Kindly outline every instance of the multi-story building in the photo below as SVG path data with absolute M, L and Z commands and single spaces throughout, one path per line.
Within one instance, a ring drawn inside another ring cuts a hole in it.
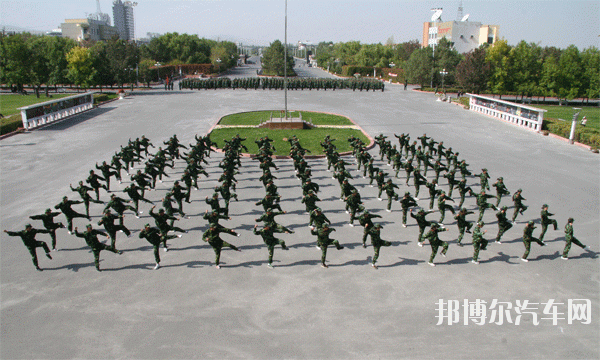
M 423 36 L 422 47 L 430 46 L 435 47 L 440 39 L 445 38 L 453 43 L 455 49 L 460 53 L 466 53 L 475 49 L 485 43 L 492 44 L 496 42 L 499 38 L 499 25 L 485 25 L 479 22 L 468 21 L 468 15 L 459 21 L 451 21 L 441 22 L 441 9 L 434 9 L 436 12 L 430 22 L 425 22 L 423 28 Z
M 70 38 L 79 41 L 91 41 L 108 40 L 112 38 L 113 36 L 118 35 L 117 30 L 115 27 L 104 21 L 97 20 L 90 18 L 86 18 L 84 19 L 65 19 L 65 22 L 61 24 L 62 36 Z
M 115 0 L 113 3 L 113 14 L 114 24 L 118 31 L 119 37 L 124 40 L 134 40 L 135 36 L 134 17 L 133 8 L 138 3 L 129 1 Z

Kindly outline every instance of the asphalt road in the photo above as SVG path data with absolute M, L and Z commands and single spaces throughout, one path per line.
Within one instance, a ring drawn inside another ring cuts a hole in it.
M 241 237 L 223 237 L 241 248 L 242 252 L 222 251 L 222 270 L 214 267 L 214 252 L 200 238 L 207 225 L 201 216 L 220 172 L 218 154 L 210 157 L 209 178 L 201 182 L 201 190 L 192 192 L 192 203 L 183 205 L 190 218 L 177 222 L 190 232 L 170 242 L 172 251 L 161 253 L 163 267 L 155 272 L 151 245 L 137 237 L 139 228 L 151 221 L 146 203 L 141 220 L 127 214 L 125 224 L 134 231 L 132 239 L 120 234 L 116 244 L 125 254 L 101 253 L 101 274 L 94 270 L 92 253 L 82 240 L 58 230 L 58 250 L 49 261 L 38 251 L 42 272 L 36 272 L 21 239 L 0 235 L 0 359 L 120 358 L 155 359 L 213 358 L 298 359 L 497 358 L 599 358 L 600 273 L 598 260 L 600 207 L 598 154 L 436 100 L 430 95 L 403 90 L 401 86 L 386 86 L 385 92 L 314 91 L 289 91 L 289 109 L 332 112 L 348 116 L 372 136 L 410 133 L 413 140 L 424 133 L 460 152 L 475 173 L 486 166 L 493 180 L 502 175 L 511 193 L 521 187 L 529 209 L 500 245 L 492 243 L 480 256 L 481 265 L 471 264 L 472 246 L 456 247 L 457 227 L 450 214 L 445 217 L 448 230 L 439 237 L 451 243 L 447 257 L 436 256 L 437 267 L 427 266 L 431 248 L 416 246 L 417 227 L 410 218 L 408 229 L 400 226 L 400 205 L 394 202 L 391 214 L 385 211 L 385 202 L 378 201 L 376 191 L 350 166 L 367 209 L 381 215 L 382 237 L 393 242 L 392 248 L 382 248 L 377 271 L 368 265 L 374 249 L 360 247 L 362 227 L 349 227 L 336 180 L 332 180 L 324 159 L 310 160 L 314 181 L 320 185 L 321 206 L 337 231 L 333 234 L 346 248 L 328 251 L 328 270 L 319 266 L 320 256 L 309 230 L 299 187 L 290 160 L 277 160 L 276 182 L 287 214 L 277 217 L 278 222 L 295 230 L 295 234 L 281 234 L 291 251 L 275 250 L 275 269 L 267 268 L 267 247 L 251 231 L 262 209 L 253 204 L 264 195 L 257 163 L 245 157 L 237 179 L 239 202 L 231 202 L 231 220 L 221 223 L 240 232 Z M 96 162 L 107 160 L 129 139 L 145 134 L 157 147 L 175 133 L 185 145 L 192 142 L 195 134 L 204 135 L 223 115 L 245 111 L 283 108 L 283 92 L 265 90 L 171 91 L 154 90 L 125 98 L 55 125 L 0 141 L 1 229 L 20 230 L 27 224 L 42 225 L 27 218 L 57 204 L 64 195 L 77 199 L 68 186 L 85 178 Z M 547 202 L 559 223 L 559 231 L 548 230 L 546 248 L 533 244 L 529 264 L 518 260 L 524 251 L 521 236 L 525 220 L 539 221 L 540 206 Z M 589 253 L 573 246 L 568 262 L 559 259 L 564 245 L 563 228 L 568 217 L 575 217 L 575 235 L 595 251 Z M 449 300 L 458 300 L 457 323 L 438 322 L 440 298 L 447 305 Z M 464 326 L 463 301 L 484 304 L 483 325 L 474 324 L 476 312 Z M 165 182 L 148 196 L 158 202 L 184 170 L 180 161 Z M 568 321 L 568 303 L 574 299 L 589 306 L 591 316 Z M 488 240 L 498 231 L 493 210 L 484 215 Z M 94 225 L 103 206 L 91 204 Z M 421 190 L 419 205 L 427 206 L 426 188 Z M 475 199 L 469 196 L 464 206 L 475 210 Z M 401 173 L 399 193 L 409 190 Z M 467 182 L 478 190 L 479 179 L 471 177 Z M 75 225 L 82 229 L 87 221 L 76 218 Z M 113 183 L 114 191 L 128 185 Z M 50 241 L 42 233 L 37 240 Z M 513 207 L 506 197 L 501 203 Z

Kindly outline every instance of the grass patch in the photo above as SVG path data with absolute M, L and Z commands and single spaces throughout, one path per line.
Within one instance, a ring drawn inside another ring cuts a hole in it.
M 284 130 L 276 130 L 252 128 L 221 128 L 213 130 L 210 134 L 211 140 L 216 143 L 220 149 L 224 144 L 224 140 L 229 140 L 237 134 L 247 139 L 244 144 L 248 149 L 248 153 L 254 154 L 258 153 L 258 147 L 254 140 L 267 136 L 274 140 L 273 145 L 276 148 L 275 155 L 289 155 L 290 146 L 288 142 L 282 139 L 296 135 L 299 139 L 302 146 L 312 152 L 306 155 L 322 155 L 323 151 L 320 142 L 328 135 L 338 140 L 334 142 L 339 153 L 353 150 L 347 140 L 352 135 L 361 139 L 366 144 L 370 143 L 368 139 L 361 131 L 354 129 L 321 129 L 317 128 L 301 130 L 286 129 Z
M 564 122 L 558 119 L 563 119 L 570 124 L 573 114 L 577 111 L 572 108 L 574 107 L 581 107 L 579 118 L 579 124 L 584 115 L 588 119 L 586 127 L 587 128 L 600 130 L 600 107 L 596 106 L 567 106 L 545 105 L 534 105 L 535 107 L 543 109 L 548 111 L 544 115 L 544 123 L 548 122 L 548 125 L 554 123 L 561 123 Z
M 35 94 L 22 95 L 12 94 L 2 94 L 0 97 L 0 112 L 3 116 L 7 117 L 16 114 L 20 114 L 20 110 L 17 110 L 17 108 L 62 98 L 73 95 L 74 94 L 51 94 L 51 97 L 47 97 L 41 93 L 40 98 L 36 98 Z
M 284 117 L 280 110 L 267 110 L 265 111 L 257 111 L 231 114 L 224 117 L 219 121 L 219 125 L 237 125 L 252 126 L 259 125 L 262 121 L 266 121 L 272 116 L 278 118 Z M 311 121 L 316 125 L 354 125 L 348 118 L 338 115 L 315 112 L 301 111 L 302 117 L 305 121 Z M 288 116 L 295 117 L 299 117 L 299 111 L 290 111 Z

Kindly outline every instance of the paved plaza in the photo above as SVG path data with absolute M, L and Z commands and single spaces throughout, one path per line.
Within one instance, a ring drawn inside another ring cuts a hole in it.
M 361 246 L 362 226 L 349 227 L 337 180 L 332 179 L 325 159 L 310 159 L 314 181 L 320 186 L 320 206 L 337 231 L 332 234 L 345 248 L 328 250 L 328 270 L 319 266 L 321 254 L 310 231 L 299 184 L 291 160 L 275 160 L 279 170 L 273 172 L 287 214 L 276 217 L 278 222 L 294 230 L 295 234 L 278 234 L 291 249 L 275 248 L 274 269 L 267 268 L 267 246 L 251 231 L 263 208 L 254 204 L 265 194 L 257 161 L 244 157 L 236 179 L 239 201 L 230 203 L 230 220 L 220 223 L 239 232 L 241 237 L 221 236 L 243 251 L 223 250 L 221 270 L 214 267 L 214 251 L 200 239 L 207 223 L 201 216 L 209 207 L 203 199 L 211 195 L 222 170 L 217 165 L 223 154 L 213 154 L 206 168 L 211 177 L 202 180 L 183 210 L 191 216 L 176 223 L 189 232 L 179 239 L 170 240 L 170 252 L 160 252 L 162 268 L 155 271 L 151 245 L 137 235 L 144 224 L 153 222 L 144 203 L 140 220 L 126 212 L 125 225 L 134 232 L 131 238 L 119 233 L 116 246 L 124 251 L 123 255 L 101 252 L 101 272 L 95 271 L 92 252 L 83 240 L 58 229 L 58 249 L 50 261 L 38 250 L 41 272 L 35 271 L 28 252 L 19 238 L 0 235 L 0 359 L 113 359 L 396 359 L 400 358 L 479 359 L 532 358 L 591 359 L 600 357 L 600 268 L 597 254 L 600 248 L 600 158 L 588 150 L 438 101 L 430 95 L 387 84 L 384 92 L 320 91 L 288 91 L 288 109 L 336 113 L 349 117 L 373 137 L 382 133 L 397 144 L 394 134 L 409 133 L 414 140 L 425 133 L 459 152 L 475 174 L 487 167 L 492 183 L 501 175 L 511 193 L 521 187 L 529 209 L 504 236 L 502 245 L 491 242 L 477 265 L 470 263 L 473 252 L 469 233 L 458 248 L 456 220 L 448 213 L 440 239 L 451 242 L 447 256 L 436 255 L 436 268 L 426 265 L 432 248 L 417 246 L 418 227 L 410 216 L 407 229 L 401 226 L 401 205 L 394 201 L 391 214 L 353 164 L 348 166 L 367 209 L 381 216 L 382 238 L 394 244 L 381 249 L 377 271 L 370 266 L 374 248 Z M 129 140 L 145 134 L 157 147 L 175 133 L 183 144 L 194 143 L 194 135 L 205 135 L 224 114 L 283 108 L 283 91 L 239 90 L 164 91 L 157 89 L 133 94 L 57 124 L 0 141 L 1 228 L 19 232 L 28 222 L 41 229 L 41 222 L 27 218 L 57 204 L 64 195 L 79 199 L 68 187 L 84 180 L 97 162 L 108 161 Z M 547 231 L 545 248 L 533 243 L 528 264 L 519 260 L 525 249 L 521 237 L 526 220 L 535 220 L 540 231 L 539 214 L 542 203 L 548 204 L 560 229 Z M 575 236 L 594 251 L 588 252 L 573 246 L 568 262 L 560 259 L 564 245 L 564 227 L 568 217 L 574 217 Z M 181 159 L 148 197 L 157 204 L 185 168 Z M 495 212 L 489 209 L 484 216 L 486 239 L 493 240 L 497 231 Z M 463 301 L 482 304 L 486 314 L 464 314 Z M 103 205 L 91 204 L 92 222 L 96 228 Z M 405 173 L 400 171 L 398 194 L 415 189 L 404 184 Z M 428 191 L 422 188 L 418 205 L 428 208 Z M 378 157 L 376 147 L 370 151 L 383 171 L 392 172 Z M 122 190 L 130 181 L 111 182 L 112 190 Z M 479 178 L 469 177 L 467 183 L 479 192 Z M 588 306 L 573 316 L 568 304 Z M 475 197 L 467 197 L 465 208 L 476 210 Z M 512 216 L 512 200 L 504 196 L 502 203 Z M 82 231 L 88 220 L 75 219 L 75 224 Z M 457 312 L 446 312 L 448 305 L 459 305 Z M 36 239 L 50 242 L 49 236 L 40 233 Z M 439 218 L 438 212 L 428 216 L 429 221 Z M 110 196 L 101 191 L 101 200 Z

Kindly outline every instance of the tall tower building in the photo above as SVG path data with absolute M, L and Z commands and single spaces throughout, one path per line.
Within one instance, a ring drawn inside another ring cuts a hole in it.
M 135 40 L 134 25 L 134 17 L 133 8 L 137 3 L 129 1 L 115 0 L 113 3 L 113 15 L 114 25 L 117 29 L 120 39 L 127 40 Z

